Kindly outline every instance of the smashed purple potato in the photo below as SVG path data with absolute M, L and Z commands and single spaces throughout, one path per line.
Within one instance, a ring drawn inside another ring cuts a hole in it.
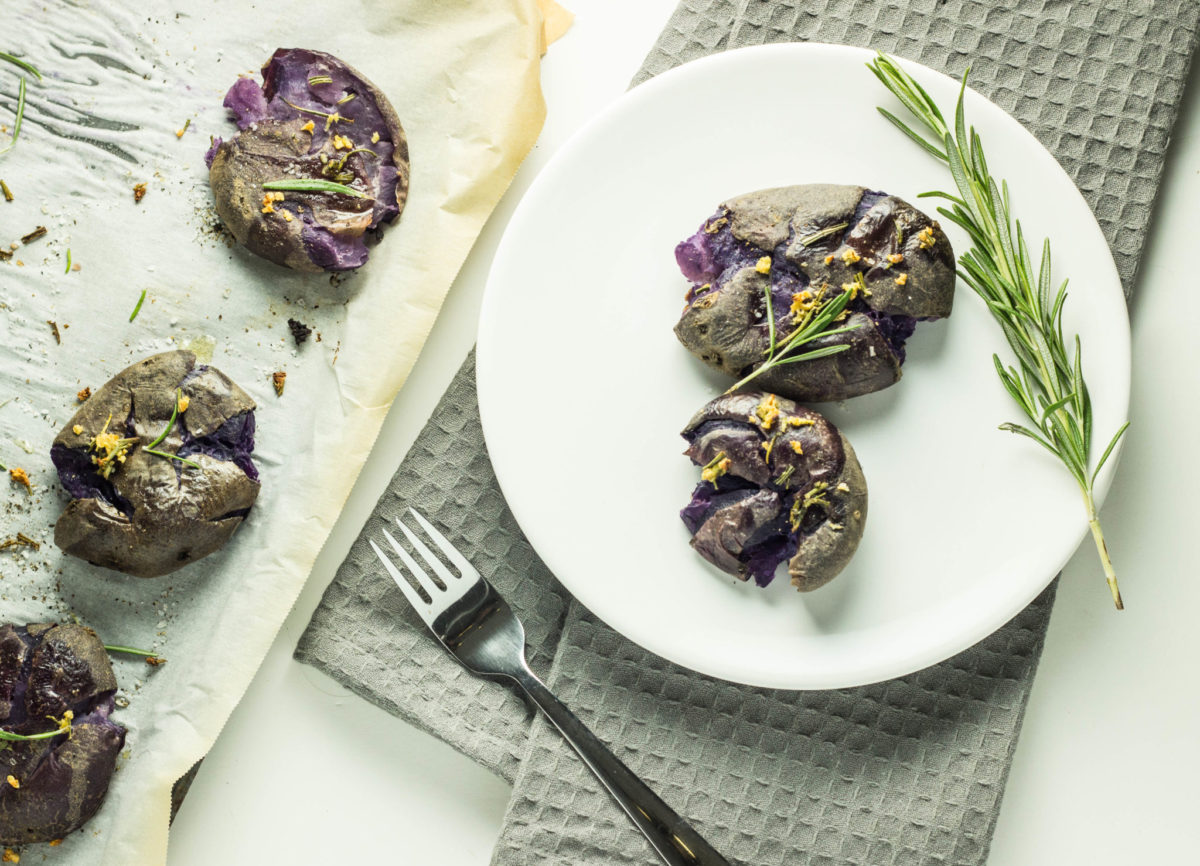
M 855 552 L 862 535 L 867 511 L 867 483 L 850 442 L 822 416 L 777 395 L 757 391 L 720 396 L 699 410 L 681 434 L 690 443 L 686 453 L 702 470 L 702 479 L 680 516 L 693 536 L 691 546 L 711 563 L 744 581 L 753 578 L 760 587 L 771 583 L 778 565 L 786 560 L 792 584 L 803 593 L 824 585 L 842 571 Z
M 952 310 L 956 263 L 949 242 L 937 223 L 899 198 L 853 186 L 814 184 L 762 190 L 728 200 L 696 233 L 676 247 L 676 259 L 683 274 L 692 282 L 685 309 L 674 330 L 681 343 L 705 363 L 740 380 L 764 362 L 771 344 L 765 298 L 769 290 L 778 343 L 795 329 L 798 318 L 818 300 L 854 290 L 843 325 L 854 330 L 805 344 L 800 353 L 840 343 L 850 348 L 829 356 L 773 367 L 754 379 L 754 386 L 802 401 L 838 400 L 884 389 L 899 380 L 905 355 L 904 345 L 918 321 L 946 317 Z
M 229 141 L 215 140 L 206 157 L 218 215 L 237 240 L 258 255 L 293 269 L 312 272 L 352 270 L 364 264 L 369 256 L 363 235 L 377 232 L 400 215 L 408 195 L 409 165 L 406 137 L 393 107 L 379 89 L 350 66 L 329 54 L 301 49 L 278 49 L 263 68 L 263 85 L 249 78 L 238 79 L 223 100 L 241 131 Z M 329 181 L 356 189 L 363 197 L 337 192 L 265 191 L 263 183 L 302 179 Z
M 138 577 L 154 577 L 170 573 L 221 548 L 247 516 L 259 492 L 258 474 L 251 457 L 254 446 L 254 401 L 221 371 L 198 363 L 190 351 L 173 351 L 152 356 L 121 371 L 88 399 L 55 438 L 50 454 L 64 489 L 72 498 L 55 525 L 55 542 L 65 553 Z M 200 469 L 146 450 L 169 424 L 179 391 L 181 410 L 170 433 L 154 448 L 197 464 Z
M 0 725 L 5 731 L 26 736 L 54 730 L 64 718 L 70 724 L 69 734 L 33 741 L 5 742 L 0 754 L 0 844 L 13 845 L 57 840 L 80 827 L 96 813 L 103 800 L 125 739 L 126 729 L 110 720 L 117 684 L 103 644 L 92 630 L 78 625 L 31 624 L 26 626 L 0 625 Z

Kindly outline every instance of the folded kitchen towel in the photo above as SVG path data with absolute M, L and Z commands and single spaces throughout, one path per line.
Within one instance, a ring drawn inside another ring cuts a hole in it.
M 812 693 L 745 688 L 704 677 L 666 663 L 622 638 L 570 599 L 523 538 L 497 487 L 479 426 L 473 359 L 469 357 L 401 467 L 326 593 L 297 649 L 297 657 L 325 671 L 367 698 L 449 742 L 515 784 L 493 863 L 506 865 L 656 864 L 654 854 L 554 732 L 505 687 L 469 676 L 435 643 L 375 562 L 366 541 L 410 505 L 422 509 L 506 596 L 526 624 L 533 668 L 618 754 L 727 855 L 747 864 L 979 864 L 984 861 L 1053 599 L 1053 587 L 996 634 L 955 658 L 907 677 L 859 688 Z M 1128 293 L 1132 284 L 1168 139 L 1196 36 L 1200 6 L 1187 0 L 1053 2 L 1021 0 L 1000 4 L 955 0 L 767 2 L 685 0 L 676 11 L 636 80 L 707 53 L 747 44 L 798 38 L 869 45 L 958 75 L 971 62 L 974 86 L 1021 120 L 1056 154 L 1084 192 L 1110 241 Z

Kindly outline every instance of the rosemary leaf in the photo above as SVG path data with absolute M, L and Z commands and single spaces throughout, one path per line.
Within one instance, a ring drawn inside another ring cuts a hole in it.
M 1005 389 L 1034 427 L 1008 422 L 1000 428 L 1032 439 L 1056 457 L 1078 483 L 1084 499 L 1089 525 L 1116 609 L 1124 607 L 1098 517 L 1092 485 L 1128 426 L 1127 422 L 1112 437 L 1093 471 L 1088 472 L 1092 431 L 1092 407 L 1082 368 L 1082 345 L 1077 335 L 1069 357 L 1062 324 L 1067 284 L 1065 280 L 1052 295 L 1050 242 L 1045 239 L 1036 269 L 1019 222 L 1013 218 L 1008 184 L 990 175 L 981 136 L 967 124 L 965 106 L 967 75 L 963 75 L 951 130 L 936 103 L 914 78 L 887 56 L 879 53 L 867 66 L 908 111 L 921 132 L 881 107 L 880 113 L 927 152 L 946 163 L 958 194 L 937 191 L 924 194 L 945 199 L 952 206 L 938 211 L 969 234 L 971 249 L 959 256 L 959 276 L 979 295 L 1000 327 L 1018 364 L 1005 366 L 995 355 L 995 369 Z M 943 151 L 925 135 L 941 143 Z
M 13 64 L 35 76 L 38 81 L 44 80 L 42 74 L 32 65 L 10 54 L 4 52 L 0 52 L 0 61 L 4 61 Z
M 139 313 L 145 300 L 147 294 L 147 290 L 143 289 L 139 298 L 129 318 L 129 322 L 133 322 L 135 320 Z
M 262 185 L 264 190 L 273 191 L 316 192 L 329 192 L 338 193 L 360 198 L 367 198 L 366 194 L 356 189 L 339 183 L 316 179 L 285 179 L 267 182 Z
M 12 136 L 10 141 L 7 145 L 0 149 L 0 155 L 6 153 L 14 148 L 17 142 L 21 130 L 26 101 L 26 80 L 21 76 L 18 87 L 18 100 Z

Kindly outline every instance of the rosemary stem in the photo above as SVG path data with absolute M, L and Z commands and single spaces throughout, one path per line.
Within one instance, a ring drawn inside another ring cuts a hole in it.
M 1084 491 L 1084 495 L 1089 517 L 1089 527 L 1100 558 L 1110 592 L 1117 610 L 1124 610 L 1123 600 L 1119 588 L 1115 571 L 1109 554 L 1091 490 Z

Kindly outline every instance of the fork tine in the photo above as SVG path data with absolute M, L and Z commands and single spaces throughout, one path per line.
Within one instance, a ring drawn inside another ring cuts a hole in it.
M 417 511 L 410 507 L 409 511 L 429 537 L 440 549 L 447 559 L 457 567 L 464 578 L 479 578 L 479 573 L 463 555 L 431 524 Z
M 443 588 L 447 589 L 458 581 L 458 576 L 452 574 L 449 570 L 423 542 L 404 524 L 397 520 L 397 524 L 417 552 L 442 580 L 444 584 Z
M 368 539 L 369 544 L 397 586 L 404 594 L 411 605 L 419 612 L 424 612 L 431 603 L 431 598 L 423 598 L 372 539 Z M 389 541 L 398 549 L 395 540 L 388 536 Z M 384 534 L 388 535 L 385 529 Z

